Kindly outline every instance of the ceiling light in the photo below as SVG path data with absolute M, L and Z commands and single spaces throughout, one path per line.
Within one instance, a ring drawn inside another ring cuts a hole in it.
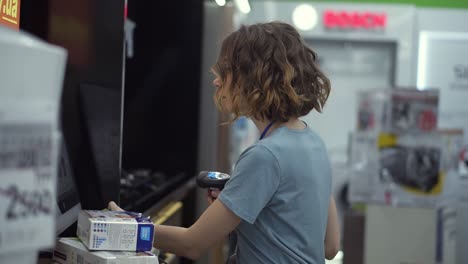
M 318 20 L 318 15 L 316 10 L 313 6 L 306 4 L 301 4 L 295 8 L 292 15 L 292 19 L 294 24 L 298 29 L 303 30 L 310 30 L 314 28 L 317 24 Z
M 226 4 L 226 0 L 215 0 L 216 3 L 220 6 L 224 6 Z

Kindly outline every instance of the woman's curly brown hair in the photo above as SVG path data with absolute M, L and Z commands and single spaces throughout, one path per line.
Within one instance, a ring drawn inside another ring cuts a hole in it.
M 234 120 L 243 115 L 261 120 L 271 120 L 285 122 L 292 118 L 304 116 L 314 109 L 321 113 L 330 92 L 330 81 L 319 69 L 315 62 L 317 57 L 314 51 L 306 45 L 300 35 L 291 25 L 280 22 L 253 24 L 248 26 L 242 25 L 240 29 L 232 33 L 223 41 L 219 58 L 213 69 L 221 78 L 222 83 L 225 83 L 227 76 L 231 73 L 232 80 L 229 90 L 232 100 L 232 110 L 235 116 Z M 219 88 L 215 95 L 215 102 L 220 102 Z

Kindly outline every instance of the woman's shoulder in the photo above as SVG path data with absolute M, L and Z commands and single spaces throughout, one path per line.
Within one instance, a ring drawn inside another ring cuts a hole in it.
M 260 161 L 277 160 L 277 158 L 273 150 L 266 144 L 265 144 L 261 141 L 259 141 L 246 149 L 242 152 L 239 158 L 239 160 L 247 158 L 251 159 L 255 159 Z

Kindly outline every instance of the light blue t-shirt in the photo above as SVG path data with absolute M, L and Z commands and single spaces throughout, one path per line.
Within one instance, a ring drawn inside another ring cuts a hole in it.
M 227 207 L 242 220 L 236 230 L 238 238 L 237 247 L 237 264 L 263 263 L 267 264 L 288 263 L 325 264 L 324 241 L 327 223 L 329 202 L 331 191 L 331 173 L 330 164 L 325 146 L 321 138 L 308 127 L 302 130 L 296 130 L 285 127 L 280 127 L 242 153 L 237 163 L 231 178 L 218 198 Z

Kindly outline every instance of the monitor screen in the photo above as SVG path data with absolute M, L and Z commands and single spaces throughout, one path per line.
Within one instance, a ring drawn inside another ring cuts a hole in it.
M 69 227 L 74 224 L 77 219 L 78 214 L 81 209 L 78 193 L 76 188 L 73 176 L 73 170 L 72 170 L 67 150 L 65 144 L 62 144 L 59 157 L 59 164 L 57 176 L 57 198 L 56 203 L 57 207 L 56 212 L 57 212 L 56 219 L 56 232 L 58 236 L 63 232 Z
M 79 201 L 83 209 L 103 209 L 109 200 L 119 201 L 120 172 L 121 106 L 122 102 L 124 58 L 124 1 L 105 0 L 99 1 L 91 1 L 71 0 L 67 1 L 53 0 L 22 0 L 21 5 L 21 30 L 31 33 L 48 42 L 66 48 L 68 55 L 61 101 L 60 122 L 64 145 L 60 163 L 60 172 L 58 176 L 57 217 L 57 232 L 63 230 L 77 219 L 75 213 Z M 74 224 L 64 233 L 74 235 Z

